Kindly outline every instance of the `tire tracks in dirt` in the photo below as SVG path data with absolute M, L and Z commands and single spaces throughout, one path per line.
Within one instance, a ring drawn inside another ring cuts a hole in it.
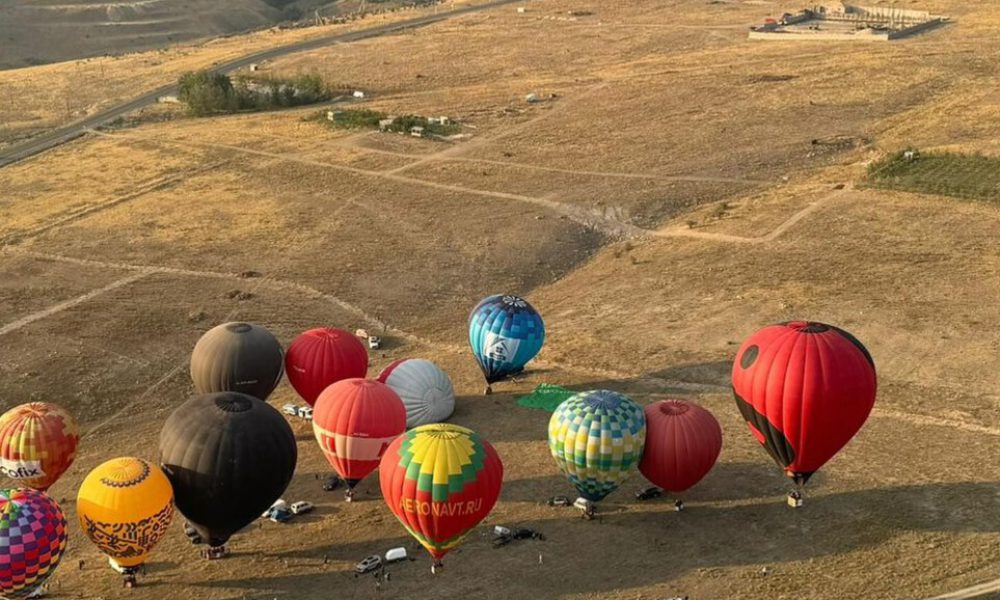
M 106 285 L 71 299 L 58 303 L 40 311 L 27 315 L 0 327 L 0 336 L 14 332 L 32 323 L 67 310 L 110 291 L 126 286 L 150 275 L 151 271 L 141 270 L 136 273 L 114 281 Z
M 208 164 L 173 175 L 157 178 L 140 185 L 139 189 L 119 197 L 87 206 L 69 213 L 27 230 L 12 232 L 0 238 L 0 247 L 9 244 L 13 244 L 37 236 L 50 230 L 79 220 L 137 199 L 150 193 L 166 189 L 182 182 L 189 178 L 228 164 L 228 159 Z
M 562 203 L 550 199 L 503 192 L 490 191 L 408 177 L 387 172 L 375 171 L 321 161 L 292 154 L 278 153 L 225 144 L 184 140 L 174 140 L 149 136 L 119 133 L 113 134 L 93 131 L 94 134 L 121 139 L 132 139 L 164 144 L 216 148 L 245 154 L 286 161 L 346 172 L 361 176 L 373 177 L 413 186 L 419 186 L 458 193 L 533 204 L 565 216 L 584 227 L 597 231 L 613 239 L 626 239 L 644 236 L 649 232 L 637 226 L 611 219 L 597 212 L 584 207 Z
M 21 249 L 12 250 L 8 252 L 39 259 L 99 268 L 136 271 L 135 275 L 118 280 L 105 287 L 20 319 L 26 323 L 18 325 L 15 329 L 73 307 L 107 291 L 126 285 L 153 274 L 164 274 L 203 278 L 245 280 L 241 274 L 91 260 Z M 294 290 L 306 297 L 331 303 L 360 318 L 370 325 L 381 328 L 395 336 L 416 344 L 455 354 L 466 352 L 465 346 L 438 342 L 389 325 L 347 301 L 308 285 L 284 279 L 262 277 L 255 282 L 254 289 L 267 286 L 282 290 Z M 730 388 L 725 385 L 677 380 L 607 369 L 592 368 L 555 361 L 536 360 L 537 366 L 557 368 L 571 373 L 615 381 L 628 381 L 695 393 L 710 393 L 729 394 Z M 897 420 L 920 426 L 946 427 L 976 434 L 1000 437 L 1000 428 L 961 421 L 876 408 L 872 412 L 872 416 Z M 188 362 L 184 363 L 153 384 L 153 388 L 160 386 Z M 0 329 L 0 335 L 6 334 L 8 329 L 19 322 L 15 322 Z M 148 397 L 148 390 L 141 398 Z

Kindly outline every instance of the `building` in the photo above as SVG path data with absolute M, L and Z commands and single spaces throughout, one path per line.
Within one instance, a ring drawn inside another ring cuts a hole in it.
M 780 19 L 768 18 L 763 25 L 751 28 L 748 39 L 765 40 L 819 40 L 886 41 L 900 38 L 939 26 L 948 21 L 948 17 L 932 15 L 928 12 L 883 6 L 875 7 L 854 6 L 839 1 L 824 5 L 818 5 L 795 14 L 785 13 Z

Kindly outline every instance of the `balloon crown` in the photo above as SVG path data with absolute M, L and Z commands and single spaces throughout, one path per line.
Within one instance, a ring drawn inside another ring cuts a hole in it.
M 251 324 L 243 322 L 233 322 L 227 324 L 226 327 L 227 330 L 235 333 L 245 333 L 250 331 L 254 328 Z
M 214 400 L 217 407 L 223 411 L 229 413 L 233 413 L 246 412 L 252 408 L 252 400 L 248 397 L 237 394 L 220 394 Z
M 680 415 L 688 411 L 690 407 L 686 402 L 679 400 L 667 400 L 659 403 L 659 409 L 662 414 L 673 416 Z
M 517 296 L 511 295 L 506 295 L 501 299 L 505 305 L 512 306 L 519 308 L 523 308 L 527 306 L 527 302 L 523 299 Z
M 101 483 L 107 486 L 118 488 L 130 487 L 138 484 L 145 480 L 149 475 L 151 471 L 149 464 L 141 460 L 124 458 L 117 461 L 107 474 L 107 476 L 101 478 Z
M 604 409 L 607 410 L 615 410 L 620 406 L 624 398 L 621 394 L 610 390 L 599 390 L 586 393 L 582 400 L 586 405 L 596 410 Z
M 831 328 L 825 324 L 817 322 L 803 321 L 791 321 L 784 324 L 789 327 L 797 330 L 802 333 L 822 333 L 827 331 Z

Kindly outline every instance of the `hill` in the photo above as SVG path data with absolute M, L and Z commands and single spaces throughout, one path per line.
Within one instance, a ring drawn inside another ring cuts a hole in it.
M 15 0 L 0 6 L 0 42 L 5 50 L 0 53 L 0 70 L 105 55 L 116 55 L 164 47 L 183 42 L 244 32 L 319 14 L 327 16 L 349 13 L 363 5 L 357 0 L 229 0 L 222 2 L 207 0 L 141 0 L 104 2 L 89 0 Z

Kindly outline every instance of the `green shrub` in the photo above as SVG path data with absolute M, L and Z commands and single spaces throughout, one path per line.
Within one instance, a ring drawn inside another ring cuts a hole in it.
M 312 104 L 330 99 L 331 95 L 319 75 L 305 75 L 292 79 L 269 78 L 257 79 L 241 76 L 235 82 L 224 74 L 204 70 L 184 74 L 180 77 L 178 98 L 187 105 L 189 112 L 195 116 L 205 116 L 243 111 L 258 111 Z
M 864 184 L 871 187 L 923 193 L 929 193 L 969 199 L 1000 201 L 1000 158 L 976 154 L 966 154 L 946 152 L 922 153 L 907 149 L 883 158 L 870 164 Z M 910 158 L 906 157 L 909 151 L 917 152 Z

